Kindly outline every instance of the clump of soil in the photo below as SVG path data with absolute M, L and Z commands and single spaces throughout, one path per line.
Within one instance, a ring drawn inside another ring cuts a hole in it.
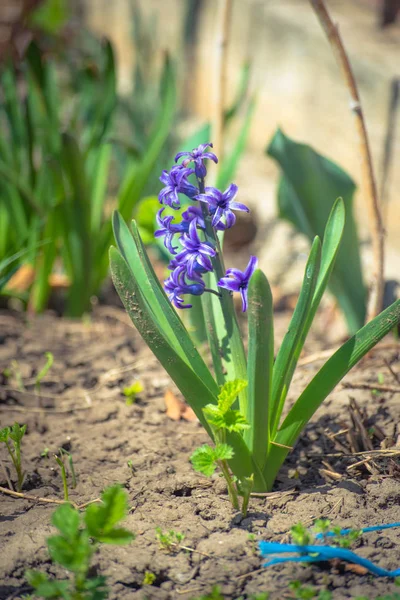
M 78 478 L 77 488 L 71 491 L 71 499 L 80 505 L 99 496 L 104 487 L 119 481 L 129 493 L 130 513 L 124 525 L 138 536 L 129 547 L 102 548 L 96 560 L 97 569 L 107 576 L 112 599 L 191 599 L 210 592 L 215 584 L 228 599 L 269 591 L 271 600 L 291 598 L 288 583 L 296 578 L 319 589 L 332 589 L 335 600 L 363 595 L 370 597 L 394 591 L 394 582 L 356 573 L 330 565 L 284 565 L 262 570 L 256 541 L 287 539 L 288 529 L 299 521 L 309 524 L 324 516 L 340 526 L 357 528 L 400 520 L 400 489 L 398 457 L 393 452 L 390 457 L 374 456 L 372 461 L 347 469 L 358 460 L 337 455 L 363 440 L 349 437 L 349 429 L 356 430 L 348 405 L 352 398 L 374 449 L 395 446 L 400 415 L 399 386 L 387 365 L 399 373 L 400 349 L 389 338 L 354 370 L 322 406 L 281 472 L 273 495 L 252 498 L 246 519 L 231 508 L 223 481 L 217 476 L 209 480 L 193 472 L 188 458 L 194 449 L 208 440 L 198 422 L 174 421 L 165 416 L 164 394 L 173 384 L 131 326 L 123 310 L 102 307 L 89 323 L 68 321 L 49 314 L 26 323 L 20 315 L 5 312 L 0 315 L 0 373 L 13 364 L 14 377 L 0 380 L 1 426 L 10 425 L 16 420 L 29 426 L 23 444 L 24 467 L 28 473 L 23 493 L 62 500 L 62 482 L 53 455 L 62 445 L 72 454 Z M 0 599 L 17 598 L 29 591 L 23 574 L 27 568 L 38 568 L 51 573 L 57 573 L 48 558 L 45 540 L 53 531 L 49 521 L 56 505 L 34 502 L 1 494 L 1 539 Z M 360 554 L 392 570 L 400 566 L 400 530 L 394 529 L 365 535 L 358 544 Z M 183 532 L 185 548 L 169 553 L 159 547 L 154 528 Z M 316 361 L 299 366 L 289 398 L 294 399 L 321 363 Z M 43 365 L 46 350 L 54 354 L 54 365 L 41 385 L 40 399 L 33 392 L 35 376 Z M 133 405 L 128 406 L 122 390 L 138 378 L 145 388 Z M 325 348 L 316 335 L 306 349 L 309 355 Z M 278 316 L 277 337 L 282 337 L 290 316 Z M 153 585 L 142 584 L 146 570 L 156 575 Z M 26 389 L 21 391 L 15 377 L 16 368 Z M 4 476 L 0 473 L 0 486 L 8 487 Z M 1 460 L 8 462 L 7 454 L 1 448 Z

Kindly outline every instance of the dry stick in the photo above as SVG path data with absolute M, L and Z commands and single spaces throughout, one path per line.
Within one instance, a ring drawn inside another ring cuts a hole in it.
M 216 50 L 214 64 L 214 74 L 215 74 L 213 107 L 212 112 L 212 142 L 221 162 L 223 159 L 224 115 L 227 72 L 227 54 L 229 35 L 229 27 L 231 19 L 233 2 L 230 0 L 219 0 L 218 8 L 217 23 Z M 211 181 L 216 180 L 216 166 L 210 161 L 209 170 Z
M 380 313 L 382 309 L 384 286 L 384 229 L 380 209 L 369 144 L 367 131 L 360 99 L 354 75 L 337 26 L 332 20 L 325 5 L 324 0 L 309 0 L 329 40 L 340 67 L 351 98 L 351 109 L 355 117 L 360 143 L 360 152 L 362 160 L 362 179 L 363 189 L 366 201 L 372 240 L 373 266 L 372 278 L 367 318 L 368 322 Z
M 0 486 L 0 492 L 4 494 L 12 496 L 18 498 L 35 502 L 40 502 L 44 503 L 57 504 L 61 505 L 66 503 L 66 501 L 64 500 L 53 499 L 40 497 L 12 491 L 6 488 Z M 70 504 L 75 508 L 79 510 L 84 508 L 90 504 L 100 502 L 102 501 L 98 498 L 94 499 L 81 505 L 78 505 L 74 502 L 70 500 L 67 502 Z

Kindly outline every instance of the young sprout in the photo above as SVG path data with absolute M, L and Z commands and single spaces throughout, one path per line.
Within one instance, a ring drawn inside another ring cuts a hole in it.
M 71 600 L 101 600 L 109 597 L 106 585 L 106 578 L 98 575 L 94 576 L 90 574 L 92 568 L 92 560 L 101 543 L 119 545 L 128 543 L 134 539 L 134 535 L 125 529 L 119 526 L 121 520 L 125 518 L 128 509 L 126 492 L 117 484 L 106 489 L 101 496 L 101 504 L 92 504 L 87 507 L 83 515 L 69 504 L 64 504 L 53 513 L 52 523 L 58 530 L 58 534 L 48 538 L 47 543 L 49 554 L 54 563 L 71 574 L 71 578 L 60 580 L 51 579 L 48 575 L 40 571 L 27 571 L 26 576 L 28 582 L 34 589 L 34 596 L 40 598 Z
M 0 442 L 6 443 L 5 444 L 15 469 L 17 477 L 17 491 L 21 492 L 25 474 L 22 469 L 21 458 L 21 443 L 26 430 L 27 425 L 20 426 L 16 421 L 12 427 L 6 427 L 0 430 Z
M 123 389 L 123 393 L 126 398 L 126 405 L 129 406 L 133 404 L 136 400 L 136 396 L 141 393 L 144 389 L 143 384 L 139 381 L 135 381 L 132 385 Z
M 313 597 L 317 600 L 331 600 L 332 596 L 331 592 L 327 590 L 318 591 L 314 588 L 310 586 L 304 586 L 300 581 L 296 580 L 289 583 L 289 587 L 291 591 L 295 593 L 294 597 L 298 600 L 311 600 Z
M 156 531 L 156 538 L 159 542 L 161 548 L 171 553 L 175 548 L 180 546 L 185 536 L 180 532 L 174 531 L 176 530 L 171 530 L 167 532 L 163 532 L 160 527 L 157 527 L 155 531 Z
M 59 456 L 54 454 L 54 459 L 55 459 L 60 468 L 63 485 L 64 495 L 64 499 L 67 503 L 69 499 L 69 494 L 67 478 L 67 474 L 65 466 L 65 459 L 69 460 L 68 461 L 70 474 L 71 474 L 71 485 L 72 489 L 75 489 L 77 484 L 75 471 L 73 461 L 72 455 L 68 452 L 62 448 L 59 449 Z
M 310 545 L 314 539 L 310 532 L 303 523 L 298 523 L 291 527 L 290 531 L 292 540 L 294 544 L 301 546 L 306 545 Z
M 41 382 L 48 372 L 49 370 L 52 366 L 54 361 L 54 357 L 52 353 L 47 351 L 44 355 L 46 359 L 46 363 L 36 376 L 35 383 L 35 390 L 38 395 L 40 395 L 40 390 Z
M 153 584 L 156 580 L 156 576 L 153 572 L 149 571 L 145 571 L 145 574 L 143 580 L 143 585 L 153 585 Z
M 230 498 L 234 508 L 239 509 L 238 495 L 243 496 L 242 514 L 246 516 L 248 503 L 253 484 L 253 476 L 247 478 L 245 477 L 240 480 L 232 477 L 228 464 L 228 460 L 232 459 L 234 455 L 233 447 L 226 443 L 228 434 L 234 432 L 240 432 L 250 427 L 240 411 L 232 408 L 239 394 L 247 385 L 246 381 L 237 379 L 226 383 L 220 389 L 217 405 L 209 404 L 204 407 L 203 412 L 206 420 L 212 431 L 215 442 L 214 448 L 206 444 L 195 450 L 191 457 L 193 468 L 207 476 L 213 475 L 217 467 L 220 468 L 226 481 Z

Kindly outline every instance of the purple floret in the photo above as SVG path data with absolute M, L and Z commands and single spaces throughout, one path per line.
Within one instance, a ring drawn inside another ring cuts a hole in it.
M 192 174 L 195 170 L 187 168 L 182 165 L 175 165 L 170 171 L 164 170 L 159 180 L 166 186 L 160 191 L 158 198 L 160 203 L 169 206 L 174 209 L 180 209 L 180 204 L 178 194 L 181 193 L 192 199 L 198 192 L 198 188 L 187 181 L 187 177 Z
M 240 292 L 242 300 L 242 311 L 246 313 L 248 302 L 248 287 L 250 279 L 257 267 L 258 260 L 255 256 L 251 256 L 248 264 L 246 268 L 243 272 L 235 268 L 227 269 L 226 276 L 222 277 L 220 281 L 218 281 L 218 286 L 226 289 L 232 292 Z
M 191 152 L 185 151 L 178 153 L 175 158 L 176 163 L 181 157 L 187 157 L 183 160 L 182 165 L 186 167 L 190 162 L 194 162 L 196 178 L 200 179 L 204 179 L 207 173 L 206 168 L 204 164 L 204 159 L 209 159 L 218 164 L 218 158 L 214 153 L 210 152 L 206 152 L 207 147 L 213 147 L 213 143 L 204 143 L 206 144 L 201 144 Z
M 234 184 L 232 184 L 223 192 L 213 187 L 205 187 L 205 193 L 196 195 L 194 199 L 207 203 L 211 214 L 212 214 L 212 226 L 219 228 L 223 223 L 223 228 L 229 229 L 236 223 L 236 217 L 232 210 L 250 212 L 246 205 L 234 201 L 238 191 L 238 187 Z M 223 218 L 225 219 L 225 224 L 220 220 Z
M 190 224 L 188 234 L 183 234 L 180 239 L 183 249 L 180 253 L 176 255 L 175 260 L 177 264 L 185 265 L 189 278 L 195 279 L 195 271 L 197 266 L 201 267 L 206 271 L 212 271 L 212 264 L 210 258 L 216 255 L 215 249 L 207 242 L 200 241 L 196 225 L 196 219 L 193 219 Z
M 189 294 L 199 296 L 204 292 L 205 286 L 201 280 L 191 283 L 186 282 L 186 270 L 184 266 L 179 266 L 174 269 L 169 277 L 164 283 L 164 287 L 170 301 L 178 308 L 191 308 L 192 305 L 188 304 L 184 304 L 184 300 L 181 296 L 185 294 Z

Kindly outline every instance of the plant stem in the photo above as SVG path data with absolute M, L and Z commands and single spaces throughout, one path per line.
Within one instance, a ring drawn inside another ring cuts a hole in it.
M 229 497 L 231 501 L 232 505 L 235 510 L 239 510 L 239 504 L 238 495 L 233 481 L 231 476 L 229 472 L 229 468 L 226 460 L 222 461 L 217 461 L 221 469 L 225 479 L 227 483 Z
M 326 34 L 338 61 L 340 67 L 351 98 L 350 106 L 355 118 L 360 142 L 360 153 L 362 160 L 362 180 L 371 230 L 373 259 L 373 268 L 372 279 L 367 317 L 368 322 L 380 313 L 382 309 L 384 286 L 384 230 L 379 203 L 367 131 L 359 94 L 355 78 L 345 49 L 337 25 L 333 23 L 323 0 L 309 0 Z
M 17 447 L 15 453 L 12 449 L 8 441 L 5 442 L 5 443 L 15 469 L 17 476 L 17 492 L 21 492 L 24 477 L 22 472 L 20 460 L 20 452 L 17 452 Z
M 69 496 L 67 479 L 66 474 L 65 466 L 62 460 L 56 455 L 54 455 L 54 457 L 57 463 L 60 467 L 63 484 L 64 498 L 65 502 L 69 502 Z
M 226 362 L 230 363 L 229 349 L 231 353 L 231 360 L 233 365 L 235 378 L 247 380 L 247 365 L 245 352 L 241 333 L 237 319 L 231 292 L 221 287 L 220 292 L 220 304 L 225 325 L 228 345 L 221 348 L 221 353 Z M 224 277 L 226 272 L 221 248 L 218 236 L 211 223 L 211 218 L 206 203 L 201 202 L 203 216 L 206 228 L 205 235 L 206 239 L 216 249 L 216 256 L 212 258 L 212 264 L 217 281 Z M 246 388 L 239 393 L 239 403 L 242 414 L 247 414 L 247 392 Z M 205 188 L 204 179 L 198 179 L 200 194 L 204 194 Z

